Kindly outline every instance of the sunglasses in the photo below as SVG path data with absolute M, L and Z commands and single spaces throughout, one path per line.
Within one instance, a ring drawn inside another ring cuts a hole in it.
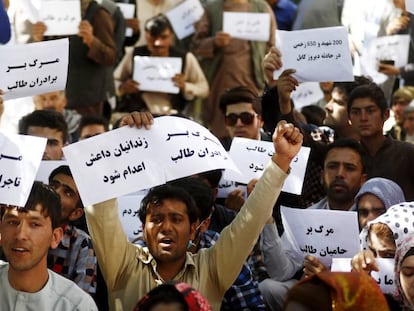
M 252 124 L 256 115 L 256 114 L 248 112 L 243 112 L 239 114 L 231 113 L 225 116 L 225 122 L 227 126 L 232 126 L 236 125 L 238 119 L 240 118 L 241 122 L 245 125 L 249 125 Z

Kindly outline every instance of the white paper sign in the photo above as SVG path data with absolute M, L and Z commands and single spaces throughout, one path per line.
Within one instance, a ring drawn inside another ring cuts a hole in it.
M 139 218 L 138 213 L 142 199 L 144 198 L 147 192 L 143 191 L 138 193 L 133 194 L 119 197 L 118 199 L 118 212 L 121 223 L 126 234 L 130 242 L 142 236 L 142 224 Z
M 77 185 L 84 205 L 88 205 L 165 183 L 167 181 L 195 174 L 204 171 L 216 169 L 230 168 L 237 169 L 216 137 L 205 128 L 193 121 L 177 117 L 160 117 L 155 119 L 151 130 L 140 129 L 125 127 L 102 134 L 67 146 L 63 148 L 64 153 Z M 96 191 L 91 191 L 92 185 Z
M 295 108 L 299 110 L 303 107 L 309 105 L 315 104 L 319 100 L 323 98 L 323 93 L 320 87 L 318 82 L 304 82 L 300 83 L 296 90 L 291 93 L 291 97 L 294 102 Z
M 165 13 L 169 20 L 178 39 L 182 39 L 194 33 L 195 32 L 194 23 L 200 20 L 204 12 L 204 10 L 199 0 L 186 0 L 174 8 L 169 11 Z
M 336 272 L 351 272 L 352 268 L 351 263 L 352 258 L 333 258 L 332 260 L 331 271 Z
M 376 280 L 382 291 L 384 293 L 390 294 L 394 293 L 396 289 L 394 268 L 395 260 L 388 258 L 376 258 L 375 260 L 379 268 L 379 272 L 373 271 L 371 272 L 371 276 Z
M 337 257 L 341 258 L 353 257 L 360 249 L 358 224 L 356 212 L 348 211 L 305 209 L 288 208 L 282 206 L 281 211 L 283 224 L 288 238 L 292 243 L 294 256 L 299 260 L 303 260 L 306 255 L 311 255 L 316 257 L 327 266 L 330 266 L 332 259 Z
M 135 8 L 135 4 L 123 3 L 116 3 L 120 9 L 125 19 L 130 19 L 134 18 Z M 133 34 L 133 29 L 129 27 L 126 28 L 125 36 L 127 37 L 131 37 Z
M 414 0 L 405 0 L 406 9 L 409 13 L 414 14 Z
M 78 28 L 81 21 L 81 9 L 80 0 L 43 0 L 41 3 L 41 9 L 39 10 L 40 20 L 41 22 L 45 23 L 47 28 L 44 36 L 67 35 L 72 35 L 78 33 Z
M 47 140 L 43 138 L 25 135 L 17 135 L 13 134 L 7 135 L 0 133 L 0 144 L 1 148 L 0 153 L 0 203 L 19 206 L 24 206 L 30 193 L 35 177 L 37 171 L 45 149 Z
M 217 199 L 218 198 L 227 198 L 229 194 L 230 193 L 235 190 L 241 190 L 244 194 L 245 199 L 247 199 L 247 188 L 246 184 L 244 184 L 234 181 L 226 180 L 222 178 L 219 182 L 218 187 Z
M 40 163 L 36 176 L 35 180 L 41 181 L 46 184 L 49 184 L 49 177 L 53 170 L 63 165 L 68 165 L 68 163 L 64 160 L 52 161 L 54 160 L 42 160 Z
M 150 91 L 177 94 L 179 93 L 179 89 L 172 80 L 175 75 L 181 73 L 182 67 L 182 59 L 177 57 L 158 57 L 136 56 L 134 58 L 134 68 L 133 79 L 139 83 L 139 89 L 142 91 Z
M 69 44 L 68 39 L 60 39 L 20 45 L 8 45 L 0 46 L 0 87 L 4 92 L 3 98 L 5 100 L 23 97 L 65 89 L 67 77 L 68 64 Z
M 276 80 L 285 69 L 296 69 L 296 73 L 293 75 L 299 82 L 306 81 L 326 82 L 327 81 L 354 81 L 351 56 L 348 43 L 348 34 L 345 27 L 324 27 L 326 28 L 311 29 L 292 31 L 284 31 L 278 30 L 276 37 L 276 45 L 281 52 L 282 56 L 283 67 L 273 73 Z
M 246 138 L 234 137 L 229 152 L 229 154 L 238 167 L 240 174 L 234 171 L 226 170 L 223 176 L 224 179 L 231 180 L 246 184 L 255 178 L 260 178 L 268 162 L 270 161 L 274 151 L 274 147 L 272 142 L 248 139 Z M 300 195 L 302 191 L 302 187 L 308 159 L 310 151 L 310 148 L 306 147 L 301 147 L 299 153 L 291 163 L 291 171 L 283 186 L 282 191 Z
M 369 45 L 367 50 L 364 50 L 360 59 L 361 73 L 364 75 L 369 75 L 377 83 L 382 83 L 388 79 L 387 75 L 383 74 L 378 71 L 378 64 L 381 60 L 394 61 L 394 66 L 401 67 L 408 63 L 408 57 L 410 41 L 410 35 L 393 35 L 391 36 L 385 36 L 376 38 L 370 41 Z
M 233 38 L 255 41 L 269 41 L 270 33 L 270 15 L 267 13 L 249 13 L 245 12 L 241 13 L 237 12 L 223 12 L 223 32 L 229 33 Z

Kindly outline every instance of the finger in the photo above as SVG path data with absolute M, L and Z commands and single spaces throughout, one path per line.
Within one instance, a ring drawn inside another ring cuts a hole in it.
M 148 129 L 153 125 L 154 121 L 153 115 L 149 112 L 142 112 L 141 115 L 142 122 L 145 128 Z

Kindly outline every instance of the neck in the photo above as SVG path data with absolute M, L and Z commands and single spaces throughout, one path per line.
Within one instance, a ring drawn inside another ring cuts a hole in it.
M 8 277 L 9 281 L 11 287 L 18 291 L 33 293 L 40 291 L 44 287 L 47 282 L 49 277 L 46 262 L 46 255 L 43 261 L 33 268 L 26 271 L 19 271 L 14 269 L 9 265 Z
M 361 137 L 361 143 L 365 148 L 370 156 L 375 156 L 375 155 L 381 147 L 384 142 L 386 138 L 382 133 L 379 135 L 368 137 Z
M 157 270 L 158 274 L 162 277 L 162 279 L 166 281 L 171 280 L 177 275 L 184 265 L 186 257 L 185 255 L 183 259 L 180 259 L 173 262 L 167 262 L 161 263 L 163 262 L 157 262 Z
M 329 197 L 328 199 L 328 204 L 330 209 L 332 210 L 336 210 L 349 211 L 352 206 L 354 202 L 354 200 L 353 199 L 349 201 L 344 203 L 345 202 L 337 202 L 329 200 Z

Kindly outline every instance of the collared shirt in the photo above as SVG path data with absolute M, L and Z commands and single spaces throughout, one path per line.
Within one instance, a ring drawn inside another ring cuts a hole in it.
M 234 282 L 262 230 L 265 223 L 271 216 L 273 208 L 287 174 L 280 169 L 274 162 L 270 162 L 252 193 L 232 223 L 224 229 L 215 245 L 207 249 L 202 249 L 195 254 L 187 252 L 185 263 L 174 279 L 188 283 L 202 294 L 210 302 L 213 311 L 219 310 L 225 292 Z M 146 248 L 129 243 L 119 218 L 116 200 L 112 199 L 95 205 L 86 207 L 85 212 L 89 230 L 100 265 L 101 270 L 106 282 L 108 290 L 111 310 L 115 310 L 115 303 L 118 299 L 122 304 L 124 310 L 132 310 L 138 301 L 149 291 L 164 281 L 157 272 L 157 262 Z
M 221 310 L 266 310 L 266 307 L 263 301 L 263 298 L 258 288 L 258 283 L 253 277 L 252 273 L 248 265 L 244 264 L 240 273 L 231 287 L 226 292 L 221 306 Z M 201 238 L 199 248 L 208 248 L 215 244 L 220 235 L 216 232 L 209 230 L 201 234 Z
M 80 287 L 87 292 L 91 294 L 96 294 L 96 279 L 97 261 L 90 237 L 83 231 L 71 225 L 66 225 L 64 228 L 64 234 L 62 239 L 57 248 L 49 250 L 48 261 L 48 268 L 61 275 L 75 282 Z

